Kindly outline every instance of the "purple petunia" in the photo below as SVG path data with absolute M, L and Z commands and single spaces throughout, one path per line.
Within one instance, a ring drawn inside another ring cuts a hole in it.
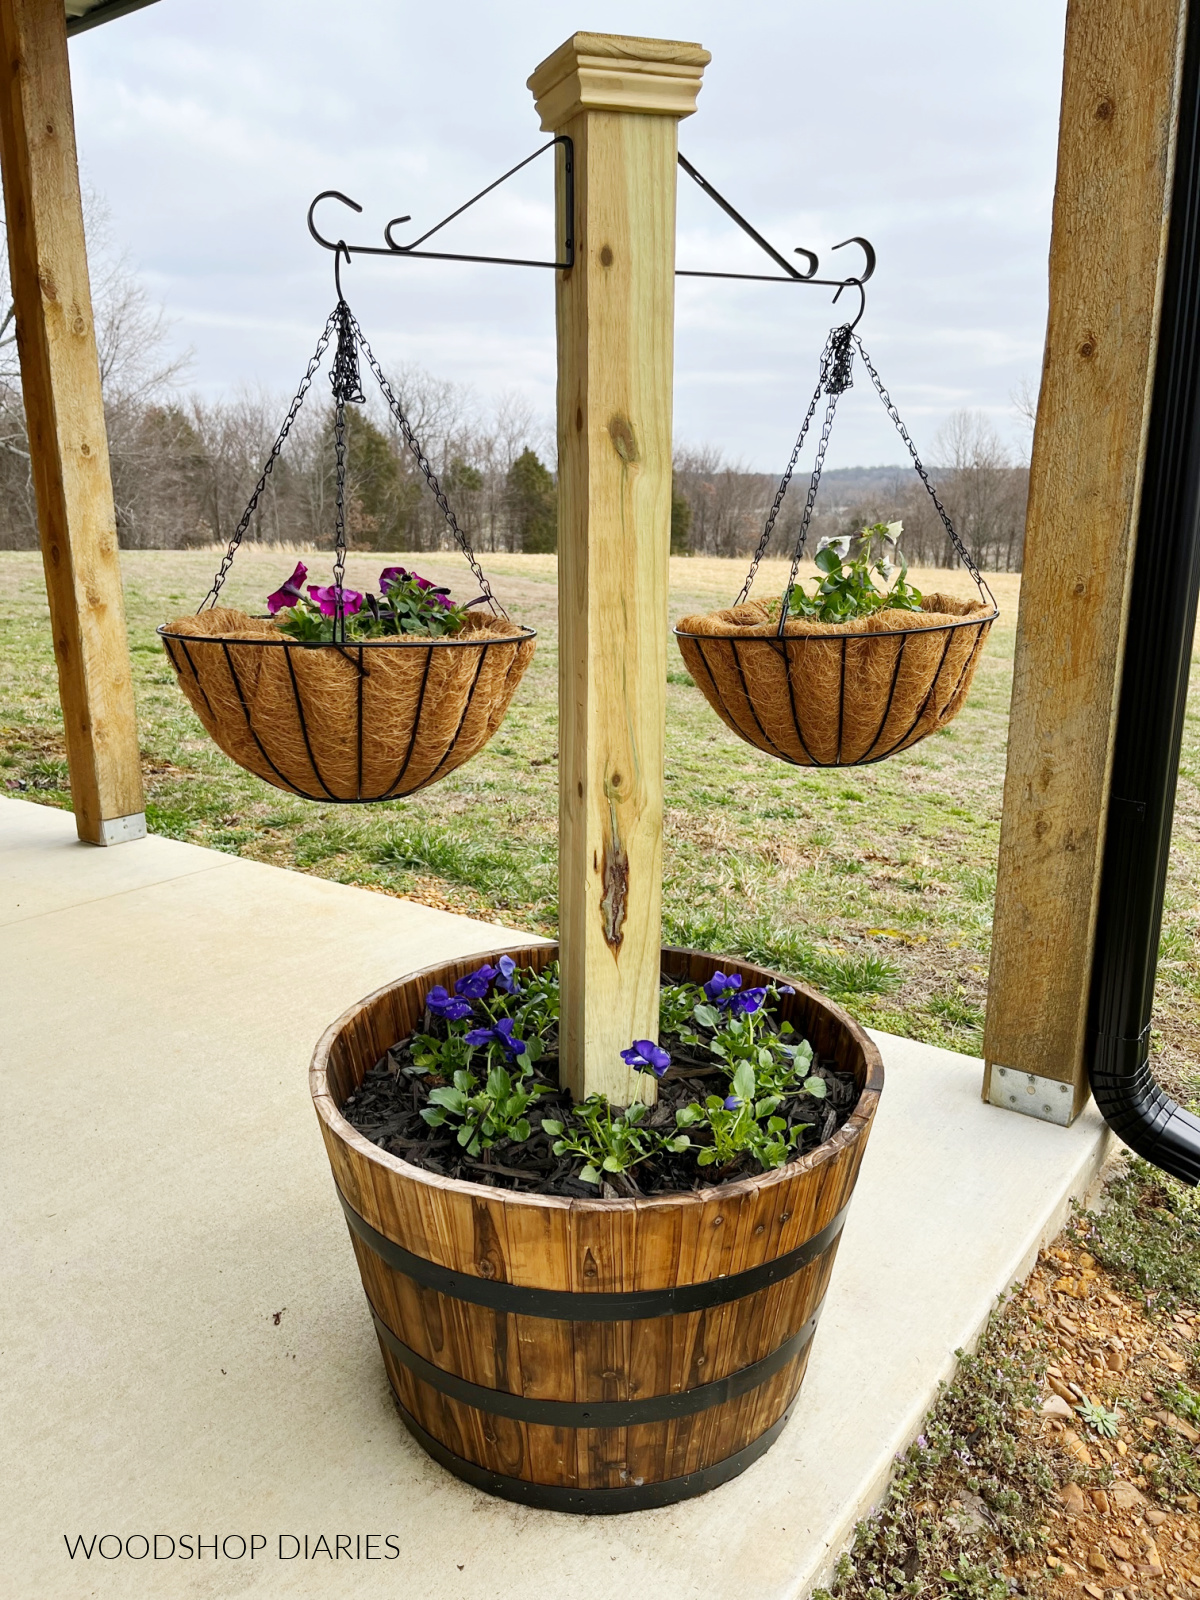
M 497 969 L 486 963 L 479 968 L 458 980 L 455 985 L 455 994 L 473 1000 L 482 999 L 487 995 L 490 985 L 497 975 Z
M 406 581 L 413 581 L 421 590 L 429 590 L 434 588 L 433 582 L 401 566 L 392 566 L 386 568 L 381 572 L 379 581 L 381 593 L 385 594 L 392 585 Z
M 345 588 L 339 589 L 335 586 L 308 585 L 308 594 L 317 604 L 323 616 L 330 617 L 336 616 L 338 608 L 338 599 L 340 594 L 342 614 L 346 616 L 354 615 L 361 609 L 364 597 L 360 592 Z
M 650 1070 L 661 1079 L 671 1064 L 671 1057 L 667 1051 L 648 1039 L 637 1040 L 628 1048 L 620 1052 L 622 1058 L 629 1066 L 642 1070 Z
M 298 562 L 292 574 L 277 591 L 267 597 L 267 611 L 272 617 L 284 608 L 293 607 L 304 599 L 301 586 L 307 576 L 308 569 L 303 562 Z
M 526 1043 L 513 1035 L 514 1023 L 512 1018 L 502 1017 L 491 1027 L 473 1029 L 464 1036 L 467 1044 L 476 1047 L 500 1045 L 514 1058 L 526 1053 Z
M 442 985 L 432 987 L 426 996 L 425 1003 L 431 1014 L 449 1021 L 458 1021 L 473 1014 L 473 1007 L 467 999 L 452 997 Z

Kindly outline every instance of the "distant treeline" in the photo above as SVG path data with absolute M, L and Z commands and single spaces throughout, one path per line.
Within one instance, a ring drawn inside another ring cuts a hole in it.
M 101 246 L 93 251 L 93 290 L 120 543 L 131 549 L 178 549 L 226 542 L 235 530 L 275 439 L 287 401 L 246 393 L 216 402 L 178 395 L 186 360 L 169 357 L 166 324 L 122 259 L 105 250 L 100 218 Z M 391 374 L 393 385 L 464 529 L 481 550 L 552 552 L 558 542 L 553 439 L 525 401 L 509 395 L 484 414 L 465 390 L 415 369 Z M 383 406 L 350 406 L 347 415 L 347 536 L 352 548 L 394 551 L 444 549 L 451 543 L 442 515 Z M 934 443 L 932 476 L 965 544 L 980 567 L 1020 571 L 1028 477 L 983 416 L 964 412 L 953 417 Z M 778 488 L 775 476 L 745 470 L 710 448 L 678 451 L 673 478 L 671 544 L 675 553 L 741 557 L 754 549 Z M 318 378 L 272 474 L 272 483 L 247 531 L 248 541 L 331 544 L 335 482 L 331 406 L 323 377 Z M 823 479 L 809 539 L 810 552 L 822 537 L 855 531 L 871 521 L 904 521 L 903 549 L 912 565 L 956 564 L 945 530 L 914 472 L 900 468 L 833 469 Z M 0 323 L 0 548 L 36 548 L 37 524 L 10 306 Z M 795 478 L 778 516 L 771 549 L 781 555 L 793 546 L 808 487 L 803 470 Z M 0 307 L 10 303 L 0 282 Z

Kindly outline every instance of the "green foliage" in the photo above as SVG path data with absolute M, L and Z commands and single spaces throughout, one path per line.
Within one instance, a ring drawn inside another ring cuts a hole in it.
M 576 1108 L 570 1125 L 551 1119 L 543 1119 L 542 1128 L 554 1138 L 553 1150 L 556 1155 L 572 1154 L 583 1159 L 584 1165 L 578 1176 L 585 1182 L 599 1184 L 603 1174 L 622 1174 L 662 1150 L 682 1152 L 691 1144 L 686 1135 L 662 1134 L 644 1126 L 647 1107 L 638 1101 L 622 1111 L 615 1110 L 603 1095 L 593 1095 Z
M 550 1090 L 523 1077 L 515 1078 L 505 1067 L 494 1065 L 489 1068 L 484 1086 L 480 1087 L 474 1075 L 468 1069 L 454 1072 L 451 1084 L 433 1089 L 429 1097 L 431 1103 L 420 1114 L 430 1126 L 438 1127 L 448 1122 L 457 1126 L 457 1141 L 473 1157 L 502 1139 L 523 1142 L 530 1137 L 531 1130 L 526 1112 L 535 1099 Z
M 1162 1391 L 1162 1396 L 1167 1407 L 1184 1420 L 1193 1426 L 1200 1427 L 1200 1393 L 1180 1380 Z
M 1140 1291 L 1145 1302 L 1157 1309 L 1173 1310 L 1182 1300 L 1194 1305 L 1200 1300 L 1200 1195 L 1141 1160 L 1133 1158 L 1108 1187 L 1104 1212 L 1089 1216 L 1091 1251 L 1104 1266 Z
M 526 553 L 552 553 L 557 550 L 558 528 L 557 492 L 553 476 L 532 449 L 526 448 L 514 461 L 507 474 L 506 489 L 507 504 L 513 528 L 519 539 L 519 548 Z
M 370 417 L 363 408 L 352 406 L 346 409 L 347 540 L 353 547 L 385 550 L 404 548 L 405 535 L 419 490 L 406 479 L 391 439 Z
M 690 555 L 690 537 L 693 519 L 692 508 L 688 501 L 676 490 L 674 476 L 672 482 L 670 532 L 670 554 L 675 555 Z
M 848 537 L 827 541 L 818 550 L 814 561 L 821 576 L 812 596 L 798 583 L 788 597 L 789 614 L 828 623 L 846 622 L 884 609 L 921 610 L 921 593 L 907 583 L 907 562 L 897 546 L 903 524 L 897 523 L 877 523 L 863 529 L 857 537 L 857 546 L 851 558 L 852 539 Z M 774 615 L 778 617 L 780 601 L 771 602 Z M 883 580 L 884 589 L 876 588 L 874 575 Z M 898 567 L 891 561 L 894 554 Z
M 1120 1415 L 1118 1411 L 1108 1409 L 1098 1402 L 1084 1401 L 1075 1408 L 1083 1422 L 1101 1437 L 1112 1439 L 1116 1438 L 1119 1432 Z
M 789 1129 L 786 1119 L 775 1114 L 781 1102 L 781 1096 L 770 1094 L 757 1099 L 754 1068 L 744 1060 L 732 1075 L 729 1097 L 708 1096 L 702 1106 L 696 1102 L 676 1112 L 677 1125 L 682 1130 L 703 1125 L 711 1133 L 712 1143 L 698 1148 L 697 1159 L 699 1166 L 715 1165 L 722 1168 L 749 1152 L 764 1170 L 782 1166 L 791 1156 L 807 1125 L 798 1124 Z

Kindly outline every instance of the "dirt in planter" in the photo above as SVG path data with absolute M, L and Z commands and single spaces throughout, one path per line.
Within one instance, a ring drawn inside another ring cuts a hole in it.
M 502 1140 L 471 1158 L 458 1142 L 454 1126 L 431 1127 L 420 1117 L 432 1091 L 447 1080 L 432 1074 L 409 1075 L 412 1062 L 409 1038 L 396 1044 L 375 1065 L 340 1110 L 356 1131 L 384 1150 L 423 1169 L 456 1179 L 527 1192 L 596 1199 L 634 1197 L 695 1190 L 754 1176 L 763 1170 L 749 1154 L 724 1167 L 698 1165 L 695 1151 L 656 1154 L 625 1173 L 606 1175 L 601 1186 L 581 1180 L 582 1159 L 553 1154 L 554 1139 L 541 1128 L 542 1120 L 566 1121 L 573 1103 L 569 1091 L 559 1087 L 554 1038 L 530 1075 L 533 1082 L 550 1088 L 528 1110 L 532 1136 L 524 1141 Z M 803 1093 L 786 1098 L 777 1111 L 790 1125 L 807 1124 L 793 1160 L 825 1143 L 848 1118 L 860 1094 L 852 1072 L 840 1070 L 831 1059 L 812 1064 L 809 1075 L 819 1075 L 828 1086 L 825 1100 Z M 727 1077 L 675 1036 L 665 1035 L 661 1041 L 674 1061 L 658 1085 L 658 1100 L 641 1125 L 660 1133 L 676 1131 L 675 1110 L 727 1089 Z M 691 1129 L 694 1144 L 704 1141 L 705 1130 Z

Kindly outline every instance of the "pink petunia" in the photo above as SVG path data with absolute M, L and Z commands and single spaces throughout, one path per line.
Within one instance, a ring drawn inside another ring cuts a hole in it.
M 308 570 L 304 562 L 298 562 L 292 574 L 281 587 L 267 598 L 268 613 L 273 617 L 282 609 L 294 606 L 303 599 L 302 585 Z
M 323 616 L 330 617 L 336 616 L 339 590 L 334 586 L 308 585 L 308 594 L 317 604 Z M 361 592 L 344 588 L 340 591 L 343 616 L 352 616 L 362 608 L 363 596 Z

